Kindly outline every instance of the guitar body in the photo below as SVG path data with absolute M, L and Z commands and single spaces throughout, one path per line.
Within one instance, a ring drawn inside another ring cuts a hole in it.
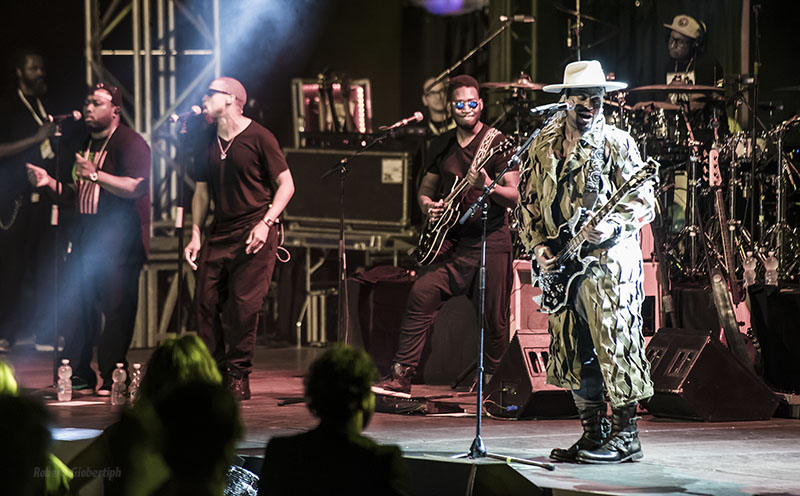
M 555 266 L 547 271 L 540 271 L 535 259 L 531 265 L 532 285 L 542 288 L 542 295 L 535 298 L 542 311 L 549 314 L 557 313 L 566 306 L 575 280 L 586 272 L 589 266 L 596 258 L 587 256 L 584 244 L 595 227 L 609 215 L 626 194 L 646 181 L 657 180 L 658 164 L 651 157 L 641 170 L 632 177 L 620 188 L 616 191 L 606 203 L 590 215 L 588 210 L 581 208 L 565 223 L 559 227 L 558 234 L 544 242 L 555 255 Z
M 420 265 L 427 265 L 432 263 L 439 253 L 444 240 L 448 232 L 457 222 L 460 202 L 448 205 L 443 214 L 436 223 L 426 222 L 420 234 L 417 251 L 417 260 Z
M 581 257 L 581 251 L 579 248 L 573 255 L 566 257 L 552 269 L 547 271 L 540 271 L 536 262 L 531 264 L 532 282 L 534 286 L 538 285 L 542 290 L 542 294 L 537 301 L 542 312 L 549 314 L 557 313 L 567 305 L 571 289 L 575 280 L 585 273 L 594 258 L 590 257 Z M 582 209 L 570 220 L 559 227 L 559 235 L 544 242 L 555 253 L 560 253 L 569 240 L 574 239 L 576 232 L 576 228 L 586 217 L 586 211 Z
M 445 204 L 445 209 L 441 217 L 435 222 L 425 221 L 421 230 L 418 245 L 414 251 L 419 265 L 427 265 L 433 262 L 436 258 L 449 230 L 458 222 L 460 216 L 459 212 L 462 193 L 469 185 L 465 177 L 457 181 L 453 186 L 450 192 L 443 200 Z M 475 166 L 476 170 L 480 171 L 491 158 L 497 154 L 503 154 L 513 148 L 513 141 L 506 140 L 490 150 Z

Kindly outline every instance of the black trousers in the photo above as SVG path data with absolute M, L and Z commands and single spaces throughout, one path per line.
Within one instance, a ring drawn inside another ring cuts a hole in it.
M 465 295 L 471 300 L 478 317 L 480 298 L 479 289 L 480 249 L 453 253 L 428 267 L 413 285 L 402 321 L 399 345 L 394 361 L 403 365 L 418 368 L 428 333 L 441 307 L 453 296 Z M 493 374 L 508 343 L 510 296 L 513 279 L 511 253 L 487 253 L 486 260 L 485 325 L 485 371 Z
M 196 293 L 198 335 L 203 340 L 222 371 L 229 370 L 236 375 L 248 375 L 252 367 L 258 324 L 258 314 L 267 295 L 276 259 L 278 235 L 278 225 L 270 229 L 265 245 L 257 254 L 245 254 L 246 242 L 252 226 L 221 235 L 213 234 L 208 236 L 199 254 Z M 224 317 L 223 309 L 230 310 L 231 314 Z
M 139 277 L 144 260 L 138 257 L 132 260 L 111 260 L 81 255 L 79 244 L 76 257 L 67 262 L 65 285 L 72 285 L 59 299 L 65 303 L 61 308 L 61 316 L 65 326 L 65 346 L 61 357 L 69 359 L 74 375 L 84 380 L 93 387 L 96 382 L 96 376 L 90 366 L 95 338 L 98 346 L 98 367 L 104 386 L 110 387 L 116 363 L 123 363 L 127 371 L 126 357 L 133 335 L 138 304 L 138 287 Z

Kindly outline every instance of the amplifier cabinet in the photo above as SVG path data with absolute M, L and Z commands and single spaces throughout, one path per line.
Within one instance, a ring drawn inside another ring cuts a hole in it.
M 346 224 L 362 228 L 375 227 L 402 230 L 410 227 L 410 203 L 414 194 L 411 179 L 410 155 L 406 152 L 367 151 L 350 161 L 345 177 L 344 215 Z M 339 164 L 341 159 L 350 155 L 352 151 L 322 149 L 290 149 L 283 150 L 295 183 L 295 193 L 283 216 L 284 220 L 319 225 L 338 225 L 340 213 L 339 201 L 340 195 L 340 174 L 336 172 L 322 179 L 322 175 Z

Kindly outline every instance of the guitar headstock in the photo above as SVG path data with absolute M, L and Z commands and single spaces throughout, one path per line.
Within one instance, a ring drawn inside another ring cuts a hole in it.
M 651 179 L 658 179 L 658 171 L 661 164 L 651 157 L 648 158 L 643 167 L 630 179 L 626 185 L 630 185 L 630 189 L 634 188 Z

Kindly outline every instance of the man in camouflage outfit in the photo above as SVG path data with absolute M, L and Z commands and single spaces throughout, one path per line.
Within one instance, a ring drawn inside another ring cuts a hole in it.
M 644 297 L 642 258 L 638 239 L 640 228 L 653 219 L 655 200 L 652 181 L 628 192 L 611 212 L 588 236 L 588 255 L 593 261 L 586 272 L 573 282 L 567 306 L 549 317 L 551 359 L 547 363 L 547 382 L 571 390 L 585 432 L 571 448 L 552 450 L 550 457 L 560 461 L 590 463 L 615 463 L 642 458 L 635 415 L 637 402 L 654 394 L 642 335 L 641 305 Z M 520 236 L 527 251 L 533 254 L 540 270 L 547 271 L 555 264 L 554 250 L 543 243 L 558 234 L 558 228 L 582 207 L 593 210 L 602 205 L 643 166 L 635 143 L 629 134 L 603 122 L 602 102 L 605 92 L 625 88 L 625 84 L 606 80 L 598 61 L 580 61 L 569 64 L 565 70 L 564 84 L 546 86 L 544 92 L 563 92 L 563 99 L 571 101 L 576 108 L 557 114 L 534 141 L 529 152 L 530 160 L 521 170 L 519 210 Z M 611 427 L 606 416 L 606 393 L 610 400 L 612 411 Z

